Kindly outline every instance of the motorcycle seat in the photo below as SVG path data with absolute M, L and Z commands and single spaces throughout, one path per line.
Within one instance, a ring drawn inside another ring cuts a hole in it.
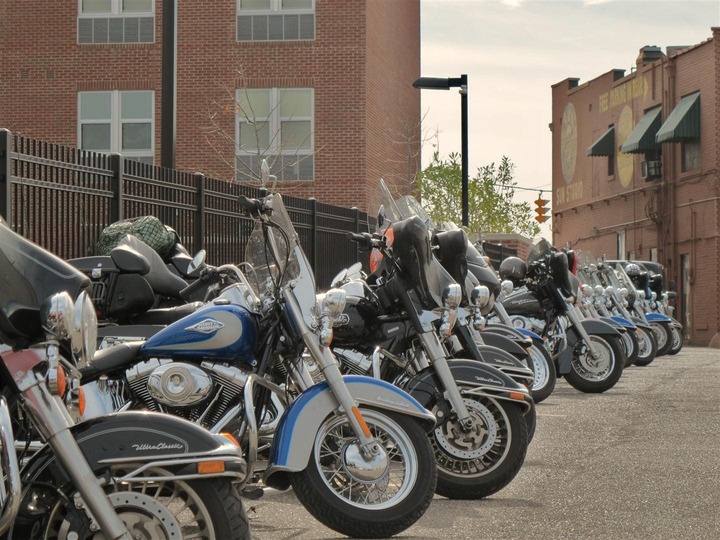
M 136 317 L 133 321 L 137 324 L 158 325 L 168 325 L 184 317 L 193 313 L 205 304 L 198 301 L 173 307 L 152 309 Z
M 114 371 L 127 366 L 137 360 L 138 353 L 144 343 L 143 341 L 121 343 L 106 349 L 102 349 L 96 352 L 94 356 L 91 364 L 81 369 L 81 381 L 84 383 L 97 379 L 100 375 Z

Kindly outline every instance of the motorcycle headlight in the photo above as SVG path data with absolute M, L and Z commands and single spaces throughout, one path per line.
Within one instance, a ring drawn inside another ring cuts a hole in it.
M 75 308 L 71 296 L 66 292 L 60 292 L 52 295 L 45 300 L 41 309 L 41 316 L 45 330 L 54 337 L 60 340 L 70 340 L 74 342 L 75 314 Z
M 75 334 L 73 340 L 73 351 L 76 356 L 79 368 L 85 367 L 91 362 L 96 350 L 97 340 L 97 317 L 95 307 L 87 293 L 84 290 L 78 297 L 75 303 L 74 309 L 75 313 Z
M 638 298 L 641 300 L 645 300 L 646 296 L 645 293 L 646 292 L 642 290 L 638 290 L 637 293 Z
M 583 296 L 587 297 L 591 297 L 593 294 L 593 288 L 586 284 L 581 285 L 581 292 Z
M 490 293 L 488 287 L 481 285 L 477 285 L 473 290 L 471 296 L 474 305 L 481 309 L 486 307 L 490 301 Z

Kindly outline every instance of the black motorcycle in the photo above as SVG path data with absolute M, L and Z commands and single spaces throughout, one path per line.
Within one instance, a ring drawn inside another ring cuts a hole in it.
M 96 314 L 88 293 L 90 281 L 68 264 L 10 230 L 0 218 L 0 359 L 0 456 L 2 479 L 0 491 L 0 534 L 17 539 L 88 538 L 103 534 L 105 538 L 205 538 L 249 538 L 248 522 L 235 484 L 244 482 L 247 470 L 238 445 L 219 433 L 214 435 L 188 421 L 158 413 L 124 413 L 99 417 L 90 422 L 73 423 L 84 407 L 79 370 L 91 360 L 95 347 Z M 16 454 L 15 431 L 38 437 L 47 443 L 27 458 L 30 441 Z
M 601 320 L 583 319 L 579 314 L 575 305 L 579 291 L 571 285 L 568 258 L 568 254 L 556 250 L 544 239 L 534 245 L 529 256 L 527 266 L 519 265 L 515 279 L 525 286 L 517 289 L 506 298 L 503 304 L 513 323 L 540 333 L 549 342 L 558 373 L 562 376 L 576 389 L 588 393 L 604 392 L 613 387 L 621 377 L 625 362 L 624 350 L 619 332 L 611 325 Z
M 344 320 L 336 329 L 332 348 L 347 372 L 370 374 L 404 388 L 437 416 L 439 422 L 429 435 L 438 466 L 438 482 L 436 493 L 451 498 L 473 499 L 488 496 L 500 490 L 514 478 L 522 466 L 527 448 L 527 428 L 524 416 L 533 403 L 528 390 L 500 370 L 472 359 L 450 359 L 441 340 L 451 336 L 462 294 L 461 288 L 433 256 L 427 229 L 420 218 L 415 216 L 392 223 L 392 247 L 388 247 L 387 236 L 360 234 L 351 236 L 364 250 L 379 249 L 383 254 L 383 269 L 364 279 L 340 280 L 348 295 Z

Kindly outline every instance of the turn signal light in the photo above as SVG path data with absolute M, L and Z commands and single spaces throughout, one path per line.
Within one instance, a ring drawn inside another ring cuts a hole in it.
M 64 396 L 67 389 L 67 378 L 64 370 L 61 366 L 57 366 L 57 390 L 60 397 Z
M 225 461 L 207 461 L 198 463 L 198 474 L 210 474 L 221 473 L 225 471 Z
M 77 391 L 78 393 L 77 397 L 78 409 L 80 416 L 84 416 L 86 405 L 86 401 L 85 392 L 83 387 L 79 387 Z
M 526 399 L 525 398 L 525 394 L 517 392 L 510 392 L 510 394 L 509 395 L 511 399 L 522 400 Z
M 225 432 L 221 432 L 220 434 L 230 441 L 234 446 L 240 447 L 240 444 L 237 440 L 231 433 Z

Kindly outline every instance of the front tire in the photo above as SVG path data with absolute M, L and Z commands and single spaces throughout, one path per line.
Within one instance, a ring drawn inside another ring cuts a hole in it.
M 525 418 L 519 406 L 513 403 L 485 397 L 466 396 L 463 400 L 474 421 L 473 429 L 469 432 L 462 429 L 454 413 L 443 413 L 430 436 L 438 467 L 438 479 L 436 493 L 451 499 L 480 499 L 498 492 L 512 481 L 522 467 L 528 446 L 528 434 Z M 438 403 L 433 412 L 446 411 L 447 403 Z
M 669 353 L 672 346 L 672 340 L 671 329 L 669 324 L 655 322 L 651 322 L 650 325 L 656 340 L 657 346 L 657 356 L 663 356 Z
M 534 377 L 531 392 L 534 402 L 539 403 L 545 400 L 551 395 L 555 387 L 557 379 L 557 375 L 552 357 L 545 347 L 541 345 L 534 344 L 530 349 L 530 357 Z
M 626 354 L 625 368 L 626 368 L 632 365 L 637 361 L 639 353 L 639 345 L 637 336 L 634 330 L 628 329 L 627 331 L 622 333 L 621 337 Z
M 674 326 L 671 328 L 672 338 L 672 344 L 669 352 L 667 353 L 670 355 L 674 355 L 680 352 L 683 346 L 683 337 L 680 329 Z
M 418 422 L 410 417 L 386 411 L 363 408 L 362 414 L 374 438 L 381 444 L 387 458 L 375 464 L 363 463 L 367 468 L 352 466 L 358 459 L 358 447 L 355 436 L 345 416 L 330 415 L 326 418 L 316 435 L 310 462 L 305 470 L 291 475 L 291 484 L 300 502 L 321 523 L 338 532 L 352 537 L 383 538 L 398 534 L 412 525 L 424 514 L 432 499 L 437 480 L 437 471 L 433 454 L 427 436 Z
M 635 364 L 642 367 L 649 365 L 655 358 L 657 354 L 657 344 L 653 332 L 647 329 L 638 327 L 637 333 L 639 346 L 639 354 Z
M 586 344 L 581 340 L 576 343 L 572 357 L 571 370 L 564 375 L 569 384 L 578 390 L 587 393 L 599 393 L 607 391 L 615 385 L 622 374 L 624 362 L 624 353 L 619 337 L 611 335 L 589 335 L 590 339 L 597 349 L 600 356 L 597 360 L 593 358 Z
M 251 538 L 249 524 L 240 496 L 229 478 L 213 478 L 185 481 L 169 478 L 165 480 L 158 480 L 108 485 L 106 491 L 114 508 L 125 523 L 133 539 L 144 540 L 169 540 L 179 538 L 247 540 Z M 42 525 L 33 520 L 19 519 L 10 537 L 26 540 L 31 539 L 48 539 L 94 538 L 96 534 L 85 512 L 75 507 L 75 488 L 70 484 L 63 489 L 64 497 L 59 497 L 50 512 L 44 515 Z M 156 477 L 168 476 L 169 472 L 159 469 L 149 469 L 143 474 Z

